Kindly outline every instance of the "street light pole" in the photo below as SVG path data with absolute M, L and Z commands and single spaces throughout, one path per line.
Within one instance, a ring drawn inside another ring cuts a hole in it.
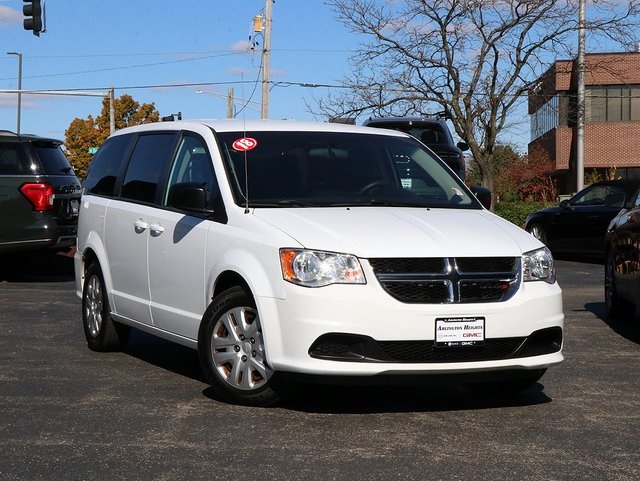
M 584 186 L 585 135 L 585 36 L 586 14 L 586 0 L 579 0 L 579 18 L 578 41 L 577 82 L 578 83 L 577 92 L 577 103 L 576 136 L 576 191 L 582 190 Z
M 14 55 L 18 56 L 18 93 L 17 122 L 17 134 L 20 134 L 21 118 L 21 102 L 22 80 L 22 54 L 17 52 L 7 52 L 8 55 Z

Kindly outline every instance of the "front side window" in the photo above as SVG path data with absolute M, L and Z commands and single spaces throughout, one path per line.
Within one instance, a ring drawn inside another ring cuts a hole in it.
M 477 201 L 460 180 L 453 176 L 443 163 L 414 139 L 376 134 L 323 132 L 229 132 L 217 134 L 228 177 L 238 205 L 260 206 L 360 206 L 383 205 L 426 207 L 481 208 Z
M 180 184 L 192 183 L 204 187 L 207 197 L 207 202 L 211 202 L 211 196 L 213 191 L 217 191 L 212 163 L 203 141 L 195 137 L 185 136 L 180 142 L 169 178 L 168 187 L 165 194 L 164 205 L 168 205 L 168 198 L 171 187 Z
M 606 197 L 611 194 L 625 193 L 624 189 L 620 187 L 611 185 L 594 185 L 582 191 L 572 198 L 571 204 L 575 206 L 585 206 L 604 205 Z

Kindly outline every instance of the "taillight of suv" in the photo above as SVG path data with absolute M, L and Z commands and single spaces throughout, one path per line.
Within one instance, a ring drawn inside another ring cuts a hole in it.
M 457 152 L 446 150 L 433 149 L 435 153 L 451 167 L 460 177 L 461 174 L 464 179 L 464 158 L 463 154 Z
M 43 211 L 52 210 L 53 208 L 55 196 L 53 187 L 46 183 L 25 183 L 20 187 L 20 191 L 27 199 L 32 204 L 35 211 Z

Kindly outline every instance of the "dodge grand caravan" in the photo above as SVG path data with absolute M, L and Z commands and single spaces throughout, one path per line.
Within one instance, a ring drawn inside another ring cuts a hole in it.
M 89 348 L 100 352 L 122 348 L 132 327 L 196 349 L 205 375 L 222 400 L 255 405 L 270 405 L 279 401 L 293 374 L 307 376 L 408 377 L 418 380 L 424 375 L 467 376 L 474 384 L 514 392 L 535 384 L 547 368 L 562 361 L 563 325 L 562 293 L 555 279 L 554 260 L 546 247 L 527 232 L 485 210 L 458 177 L 416 139 L 402 132 L 337 124 L 224 120 L 159 123 L 127 128 L 114 133 L 93 157 L 83 188 L 75 265 L 84 329 Z

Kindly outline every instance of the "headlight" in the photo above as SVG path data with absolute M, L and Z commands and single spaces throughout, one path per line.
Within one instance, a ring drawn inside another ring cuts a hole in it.
M 338 283 L 349 284 L 363 284 L 367 283 L 359 261 L 354 255 L 299 249 L 280 249 L 280 262 L 284 279 L 295 284 L 307 287 L 320 287 Z
M 556 281 L 556 277 L 553 258 L 551 253 L 547 247 L 528 252 L 523 254 L 522 258 L 523 276 L 523 281 L 539 281 L 541 280 L 551 284 Z

